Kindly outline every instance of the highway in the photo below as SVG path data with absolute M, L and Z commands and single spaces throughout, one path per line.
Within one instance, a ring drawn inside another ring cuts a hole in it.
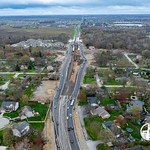
M 79 40 L 80 34 L 79 30 L 80 26 L 79 24 L 76 28 L 76 33 L 74 37 L 74 41 L 69 44 L 69 51 L 68 51 L 66 59 L 61 72 L 59 85 L 54 97 L 53 102 L 53 107 L 52 109 L 53 115 L 52 119 L 54 123 L 55 137 L 55 138 L 57 149 L 68 150 L 80 150 L 75 132 L 75 130 L 73 118 L 73 109 L 75 109 L 75 105 L 76 101 L 79 91 L 83 76 L 83 74 L 87 61 L 86 57 L 84 56 L 84 52 L 83 45 L 82 45 Z M 69 80 L 73 69 L 74 60 L 74 56 L 73 54 L 71 55 L 72 50 L 72 46 L 76 44 L 80 47 L 80 54 L 84 61 L 83 62 L 79 67 L 75 83 L 71 83 Z

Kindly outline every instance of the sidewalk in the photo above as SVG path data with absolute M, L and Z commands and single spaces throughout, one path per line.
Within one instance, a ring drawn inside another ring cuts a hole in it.
M 81 150 L 89 150 L 89 149 L 84 136 L 83 134 L 81 125 L 80 120 L 77 109 L 74 113 L 74 118 L 75 130 L 77 137 L 77 141 L 78 139 L 79 146 Z

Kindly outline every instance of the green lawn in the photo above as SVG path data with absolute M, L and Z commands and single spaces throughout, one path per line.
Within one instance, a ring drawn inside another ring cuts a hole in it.
M 85 84 L 89 84 L 95 82 L 96 82 L 96 80 L 85 75 L 83 82 Z
M 97 67 L 104 68 L 109 68 L 109 66 L 99 66 Z
M 11 78 L 16 74 L 4 74 L 6 77 Z
M 19 116 L 19 111 L 17 110 L 16 112 L 6 113 L 3 114 L 3 116 L 8 116 L 6 117 L 14 118 Z
M 114 78 L 114 80 L 106 82 L 103 83 L 106 85 L 123 85 L 123 83 L 121 82 L 117 82 Z
M 34 110 L 34 111 L 39 113 L 40 115 L 29 119 L 29 121 L 44 121 L 46 114 L 48 110 L 49 104 L 45 104 L 43 105 L 39 103 L 35 103 L 35 106 L 31 106 L 32 110 Z
M 3 131 L 0 131 L 0 137 L 1 141 L 0 145 L 4 145 L 3 140 Z
M 149 147 L 147 146 L 143 146 L 141 147 L 145 150 L 150 150 L 150 145 Z
M 74 38 L 76 31 L 74 26 L 73 30 L 73 34 L 72 32 L 71 38 Z
M 100 99 L 101 103 L 99 103 L 103 106 L 106 106 L 108 104 L 112 104 L 116 105 L 115 101 L 109 98 L 103 98 L 101 101 Z
M 78 106 L 88 105 L 88 102 L 79 102 Z
M 141 136 L 139 132 L 129 123 L 127 124 L 129 125 L 126 125 L 122 128 L 125 132 L 126 130 L 126 128 L 130 128 L 133 129 L 133 133 L 130 133 L 126 132 L 125 135 L 129 136 L 131 134 L 134 138 L 141 139 Z
M 104 144 L 100 144 L 96 146 L 97 150 L 111 150 L 111 148 Z
M 22 77 L 30 75 L 35 75 L 33 74 L 24 74 L 26 75 L 22 74 L 19 74 L 18 77 Z
M 0 86 L 4 85 L 6 83 L 4 82 L 0 82 Z
M 129 58 L 133 60 L 134 59 L 136 58 L 136 55 L 128 55 Z

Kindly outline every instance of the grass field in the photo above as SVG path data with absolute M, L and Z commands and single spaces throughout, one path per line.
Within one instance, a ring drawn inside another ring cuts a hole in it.
M 73 32 L 71 36 L 72 39 L 74 37 L 76 32 L 75 28 L 73 28 Z

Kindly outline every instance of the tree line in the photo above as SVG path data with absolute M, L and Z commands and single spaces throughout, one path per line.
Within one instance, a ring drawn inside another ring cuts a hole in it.
M 148 36 L 150 32 L 150 30 L 148 27 L 144 27 L 138 28 L 139 27 L 129 28 L 110 27 L 90 27 L 82 26 L 82 37 L 84 42 L 88 49 L 89 46 L 95 46 L 96 48 L 111 49 L 121 49 L 128 50 L 135 53 L 140 53 L 144 50 L 146 50 L 150 51 L 150 39 Z

